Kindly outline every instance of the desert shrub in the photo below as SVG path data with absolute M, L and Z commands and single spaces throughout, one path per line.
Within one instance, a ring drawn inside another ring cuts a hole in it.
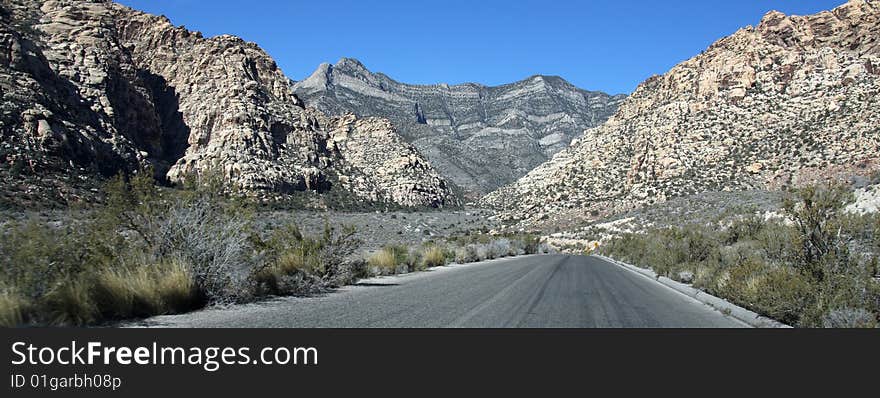
M 840 308 L 829 311 L 823 318 L 823 326 L 827 328 L 873 328 L 877 327 L 877 320 L 874 314 L 862 308 Z
M 875 171 L 871 173 L 868 179 L 868 183 L 871 184 L 880 184 L 880 170 L 875 170 Z
M 538 254 L 548 254 L 553 253 L 555 252 L 553 248 L 547 243 L 540 243 L 538 247 Z
M 734 243 L 728 246 L 723 246 L 718 249 L 717 265 L 723 267 L 730 267 L 742 264 L 749 261 L 757 261 L 759 262 L 767 260 L 762 252 L 760 243 L 751 239 Z M 712 263 L 712 261 L 705 261 L 702 263 Z
M 854 197 L 852 192 L 844 186 L 834 185 L 830 186 L 810 186 L 793 190 L 787 194 L 783 204 L 783 208 L 794 223 L 800 236 L 803 260 L 800 265 L 813 275 L 818 281 L 822 281 L 825 276 L 824 271 L 820 265 L 821 259 L 825 256 L 841 249 L 840 241 L 838 216 L 846 205 L 852 202 Z
M 725 229 L 722 237 L 721 238 L 725 244 L 730 244 L 741 241 L 747 240 L 752 238 L 762 230 L 765 224 L 764 220 L 758 214 L 748 214 L 740 217 L 735 217 L 729 226 Z
M 2 263 L 0 267 L 0 278 L 6 285 L 15 287 L 18 292 L 27 299 L 36 299 L 44 296 L 59 282 L 84 271 L 90 266 L 88 249 L 82 229 L 69 226 L 57 229 L 33 220 L 22 223 L 11 223 L 0 234 L 4 235 L 0 242 L 0 255 Z
M 491 235 L 487 233 L 469 233 L 462 235 L 447 238 L 447 244 L 455 248 L 453 253 L 448 257 L 459 263 L 466 263 L 511 256 L 527 254 L 549 253 L 549 246 L 542 244 L 537 236 L 530 234 L 513 234 Z
M 670 244 L 675 250 L 676 256 L 681 260 L 687 262 L 702 262 L 707 260 L 712 257 L 717 255 L 717 251 L 720 246 L 720 238 L 714 233 L 705 227 L 692 225 L 678 231 L 672 229 L 670 239 L 679 244 Z
M 458 248 L 456 248 L 445 244 L 441 246 L 445 257 L 445 262 L 446 264 L 454 262 L 456 262 Z
M 289 261 L 292 259 L 289 256 L 287 259 L 268 267 L 263 268 L 252 276 L 255 283 L 254 292 L 256 296 L 273 295 L 305 295 L 321 291 L 324 287 L 321 280 L 318 276 L 303 271 Z M 294 263 L 299 263 L 303 260 L 299 259 L 291 261 Z
M 525 246 L 526 248 L 526 243 L 522 240 L 513 239 L 509 241 L 510 245 L 510 248 L 507 255 L 513 256 L 517 256 L 526 254 Z
M 204 298 L 200 293 L 196 285 L 190 269 L 182 260 L 173 259 L 163 261 L 152 270 L 158 295 L 161 300 L 163 313 L 181 313 L 201 307 L 204 303 Z
M 410 250 L 407 246 L 400 244 L 390 245 L 384 247 L 392 252 L 394 255 L 395 261 L 397 265 L 403 264 L 407 264 L 409 260 L 408 261 Z
M 524 235 L 522 240 L 523 246 L 524 254 L 534 254 L 541 253 L 540 250 L 541 246 L 540 239 L 534 235 L 528 234 Z
M 351 283 L 357 279 L 366 276 L 366 270 L 365 263 L 359 258 L 353 256 L 362 242 L 355 237 L 356 229 L 352 226 L 343 226 L 339 228 L 330 227 L 329 222 L 325 221 L 325 227 L 320 248 L 318 254 L 323 266 L 323 281 L 327 286 L 336 287 Z
M 94 231 L 87 222 L 82 225 L 69 225 L 61 227 L 54 227 L 32 220 L 21 223 L 9 223 L 0 233 L 4 236 L 0 241 L 0 286 L 6 286 L 4 295 L 8 295 L 7 305 L 18 309 L 20 319 L 62 325 L 77 325 L 96 320 L 95 308 L 89 293 L 91 279 L 87 277 L 92 271 L 108 265 L 104 253 L 103 249 L 90 234 Z M 119 250 L 126 250 L 126 246 L 120 245 Z
M 148 244 L 155 244 L 151 239 L 158 225 L 155 225 L 164 219 L 165 212 L 169 207 L 165 197 L 155 184 L 151 170 L 143 170 L 135 174 L 128 176 L 121 174 L 109 180 L 104 186 L 105 204 L 97 212 L 97 222 L 117 232 L 122 231 L 126 232 L 131 231 Z
M 104 318 L 112 319 L 136 316 L 143 316 L 160 312 L 162 305 L 151 274 L 146 267 L 127 268 L 119 267 L 120 268 L 103 270 L 96 275 L 93 292 L 96 308 Z
M 475 261 L 482 261 L 494 259 L 493 252 L 491 252 L 488 244 L 475 244 L 474 247 L 476 248 L 477 260 Z
M 272 231 L 265 240 L 256 235 L 252 237 L 253 244 L 261 254 L 262 262 L 252 269 L 250 278 L 254 295 L 258 296 L 266 294 L 281 295 L 298 295 L 309 294 L 350 282 L 364 273 L 357 261 L 349 258 L 358 245 L 358 241 L 353 238 L 355 230 L 346 226 L 339 231 L 331 228 L 325 222 L 325 231 L 320 238 L 304 236 L 294 222 L 288 222 Z
M 874 223 L 873 221 L 874 239 L 874 253 L 880 256 L 880 213 L 873 215 Z
M 463 264 L 469 262 L 467 261 L 468 259 L 467 252 L 465 247 L 459 247 L 454 249 L 454 256 L 452 260 L 454 262 L 459 264 Z
M 180 200 L 166 210 L 166 214 L 148 234 L 154 255 L 159 258 L 173 257 L 182 259 L 190 267 L 194 281 L 209 303 L 232 302 L 240 293 L 233 277 L 251 266 L 249 254 L 250 221 L 239 213 L 227 211 L 215 204 L 213 199 L 206 196 L 202 196 L 189 200 Z
M 685 227 L 654 229 L 645 234 L 625 234 L 601 248 L 602 252 L 640 266 L 653 268 L 660 275 L 673 276 L 682 270 L 681 264 L 695 264 L 717 259 L 720 255 L 720 241 L 718 237 L 712 234 L 702 227 L 694 225 L 690 225 Z
M 169 311 L 165 303 L 176 302 L 180 296 L 175 291 L 175 283 L 183 271 L 189 276 L 189 270 L 182 271 L 176 267 L 140 267 L 138 272 L 124 266 L 124 256 L 143 254 L 138 247 L 123 241 L 119 243 L 112 258 L 104 250 L 103 243 L 93 244 L 95 226 L 90 224 L 70 226 L 58 229 L 26 222 L 5 233 L 10 238 L 4 240 L 3 255 L 5 262 L 2 273 L 2 283 L 15 287 L 16 294 L 26 305 L 28 319 L 39 322 L 61 325 L 80 325 L 111 318 L 152 315 Z M 182 310 L 193 308 L 193 305 L 178 303 L 170 308 Z M 106 300 L 108 291 L 117 292 L 113 300 Z
M 509 239 L 503 238 L 499 238 L 501 239 L 494 240 L 489 243 L 485 245 L 486 249 L 486 256 L 488 259 L 492 259 L 504 257 L 509 256 L 511 251 L 511 244 Z
M 403 262 L 405 269 L 399 270 L 398 273 L 412 272 L 421 271 L 427 269 L 424 265 L 423 256 L 423 252 L 422 248 L 416 247 L 412 247 L 407 250 L 406 257 Z
M 480 261 L 479 254 L 477 249 L 477 245 L 471 244 L 456 249 L 455 261 L 460 264 L 470 263 L 473 262 Z
M 794 266 L 802 261 L 802 246 L 801 237 L 795 228 L 776 222 L 768 222 L 754 238 L 758 248 L 767 260 L 775 262 Z
M 151 171 L 144 170 L 130 176 L 117 176 L 106 185 L 106 204 L 98 213 L 96 224 L 103 230 L 112 230 L 117 237 L 128 236 L 127 243 L 153 258 L 178 258 L 188 265 L 197 287 L 209 303 L 231 302 L 240 299 L 243 278 L 233 278 L 251 267 L 249 240 L 253 215 L 248 205 L 232 194 L 218 173 L 207 172 L 202 175 L 191 178 L 184 184 L 187 189 L 175 191 L 160 191 L 153 180 Z M 111 261 L 119 261 L 111 255 Z
M 720 290 L 719 287 L 721 281 L 725 278 L 729 278 L 729 272 L 723 269 L 717 264 L 712 264 L 700 263 L 695 267 L 693 285 L 696 288 L 706 291 L 716 292 Z
M 731 269 L 728 282 L 721 291 L 722 295 L 736 303 L 753 309 L 757 312 L 789 324 L 800 325 L 802 316 L 814 305 L 817 298 L 817 288 L 809 276 L 805 276 L 795 269 L 788 267 L 773 267 L 758 261 L 751 260 Z

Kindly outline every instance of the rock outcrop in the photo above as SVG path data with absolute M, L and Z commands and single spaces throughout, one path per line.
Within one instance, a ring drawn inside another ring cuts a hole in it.
M 2 134 L 0 162 L 5 164 L 4 189 L 23 184 L 17 174 L 39 176 L 75 173 L 77 178 L 67 178 L 70 184 L 149 165 L 157 169 L 157 177 L 173 182 L 209 169 L 221 171 L 230 182 L 255 193 L 270 193 L 341 188 L 364 200 L 408 206 L 445 206 L 459 203 L 447 184 L 411 144 L 400 138 L 387 120 L 331 117 L 313 109 L 306 109 L 291 89 L 289 80 L 261 48 L 229 34 L 210 38 L 174 25 L 166 18 L 150 15 L 104 0 L 3 0 L 0 39 L 0 88 L 3 98 L 0 119 Z M 29 178 L 30 183 L 39 188 L 42 179 Z
M 390 119 L 404 137 L 421 151 L 441 173 L 474 198 L 515 180 L 563 149 L 586 129 L 601 124 L 613 113 L 624 97 L 582 90 L 556 76 L 534 76 L 519 82 L 493 87 L 476 84 L 445 85 L 415 85 L 400 83 L 383 74 L 370 72 L 357 60 L 344 58 L 334 65 L 323 64 L 308 78 L 294 84 L 295 93 L 307 104 L 327 113 L 338 115 L 353 113 L 360 116 L 378 116 Z
M 768 13 L 757 27 L 747 27 L 713 44 L 703 53 L 672 68 L 668 73 L 648 79 L 627 99 L 605 125 L 587 131 L 577 142 L 521 179 L 483 198 L 484 203 L 504 210 L 504 218 L 528 225 L 568 225 L 632 208 L 698 192 L 750 189 L 773 189 L 823 179 L 835 179 L 868 174 L 880 167 L 880 7 L 875 1 L 852 0 L 838 8 L 810 16 L 786 16 L 777 12 Z

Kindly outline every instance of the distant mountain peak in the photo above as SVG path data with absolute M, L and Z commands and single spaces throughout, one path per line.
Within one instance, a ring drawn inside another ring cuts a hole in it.
M 624 96 L 610 96 L 604 93 L 581 90 L 558 76 L 534 75 L 517 82 L 494 86 L 475 83 L 418 85 L 401 83 L 381 73 L 371 72 L 357 59 L 343 58 L 331 67 L 323 64 L 308 78 L 294 85 L 295 92 L 306 104 L 331 114 L 352 113 L 363 116 L 389 117 L 404 137 L 425 154 L 437 169 L 474 198 L 499 186 L 513 181 L 566 146 L 586 129 L 602 123 L 615 109 Z
M 363 63 L 359 60 L 355 58 L 341 57 L 334 66 L 338 68 L 347 67 L 367 71 L 367 69 Z

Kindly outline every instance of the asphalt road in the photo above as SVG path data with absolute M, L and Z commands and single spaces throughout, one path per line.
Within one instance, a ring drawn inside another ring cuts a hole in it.
M 558 255 L 540 255 L 495 260 L 480 263 L 442 267 L 425 272 L 394 277 L 374 278 L 329 294 L 306 298 L 280 298 L 259 303 L 206 310 L 180 315 L 154 317 L 130 326 L 190 327 L 468 327 L 482 328 L 513 327 L 545 328 L 550 327 L 585 328 L 604 327 L 745 327 L 742 323 L 694 300 L 633 272 L 594 257 Z

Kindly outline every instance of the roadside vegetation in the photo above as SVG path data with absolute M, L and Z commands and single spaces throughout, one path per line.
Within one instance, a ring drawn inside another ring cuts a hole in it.
M 599 248 L 600 253 L 643 267 L 649 267 L 659 274 L 684 282 L 762 314 L 795 326 L 806 327 L 877 327 L 880 314 L 880 285 L 878 261 L 880 254 L 880 216 L 847 213 L 842 210 L 853 200 L 852 192 L 845 186 L 812 186 L 789 192 L 784 199 L 782 215 L 767 218 L 762 213 L 752 213 L 710 222 L 651 229 L 644 233 L 622 234 Z
M 396 274 L 419 271 L 452 263 L 462 264 L 528 254 L 543 254 L 551 252 L 549 246 L 540 242 L 537 236 L 526 234 L 493 235 L 486 233 L 476 233 L 453 237 L 440 241 L 431 241 L 418 246 L 409 247 L 404 245 L 387 245 L 367 257 L 367 273 L 371 276 Z
M 227 189 L 220 178 L 209 176 L 186 183 L 182 189 L 159 189 L 148 170 L 129 176 L 115 178 L 104 187 L 104 202 L 64 223 L 50 223 L 37 219 L 6 221 L 0 225 L 0 327 L 24 325 L 74 326 L 100 324 L 117 320 L 186 312 L 206 306 L 248 302 L 271 296 L 313 294 L 355 282 L 358 278 L 423 270 L 456 261 L 458 251 L 470 250 L 479 254 L 467 257 L 468 262 L 538 251 L 537 238 L 493 237 L 484 234 L 456 238 L 456 242 L 434 241 L 411 247 L 390 245 L 364 257 L 353 227 L 325 224 L 323 232 L 312 236 L 304 234 L 292 220 L 273 223 L 272 227 L 258 227 L 255 221 L 258 205 Z
M 248 202 L 224 191 L 222 181 L 209 177 L 188 183 L 185 189 L 157 189 L 149 172 L 141 172 L 128 178 L 117 177 L 106 185 L 106 202 L 90 212 L 87 220 L 80 218 L 66 225 L 56 226 L 35 220 L 6 222 L 2 227 L 0 245 L 0 326 L 12 326 L 26 324 L 57 325 L 86 325 L 121 319 L 184 312 L 208 305 L 245 302 L 272 294 L 305 294 L 346 283 L 356 277 L 357 261 L 349 260 L 357 246 L 350 229 L 327 227 L 323 236 L 305 237 L 290 223 L 271 231 L 257 231 L 254 227 L 254 210 Z

